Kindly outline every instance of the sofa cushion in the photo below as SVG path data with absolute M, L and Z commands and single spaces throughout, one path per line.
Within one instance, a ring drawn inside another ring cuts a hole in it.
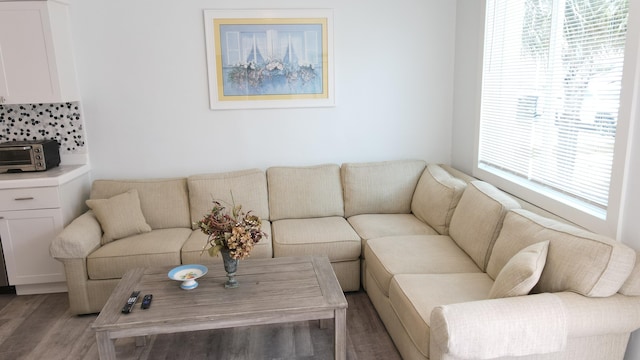
M 495 277 L 514 254 L 531 244 L 546 240 L 550 241 L 546 263 L 540 279 L 532 291 L 533 293 L 571 291 L 590 297 L 607 297 L 617 292 L 631 273 L 635 263 L 635 251 L 623 244 L 612 239 L 586 231 L 570 225 L 538 215 L 522 209 L 512 211 L 506 216 L 502 230 L 497 240 L 487 268 L 488 275 Z
M 360 214 L 376 214 L 407 213 L 411 212 L 411 201 L 418 181 L 427 163 L 421 160 L 400 160 L 391 161 L 360 163 L 346 163 L 341 165 L 341 173 L 344 190 L 344 212 L 346 218 Z
M 463 273 L 461 274 L 409 274 L 397 275 L 391 282 L 389 292 L 389 299 L 392 309 L 407 332 L 412 342 L 425 357 L 429 357 L 430 333 L 430 318 L 432 310 L 438 306 L 485 299 L 493 283 L 492 279 L 485 273 Z
M 324 217 L 326 218 L 302 219 L 290 219 L 280 220 L 272 222 L 273 246 L 274 257 L 317 255 L 326 255 L 331 262 L 340 261 L 349 261 L 359 259 L 361 248 L 360 238 L 344 218 L 338 217 Z
M 389 297 L 389 286 L 393 276 L 401 274 L 431 274 L 454 273 L 473 273 L 481 271 L 473 261 L 450 237 L 442 235 L 415 235 L 411 236 L 395 236 L 371 239 L 365 245 L 365 255 L 367 265 L 366 270 L 376 282 L 384 295 Z
M 362 239 L 362 244 L 363 250 L 367 241 L 374 238 L 401 235 L 437 235 L 438 233 L 428 225 L 421 221 L 412 214 L 363 214 L 353 216 L 347 219 L 350 224 Z
M 619 291 L 621 294 L 629 296 L 640 296 L 640 251 L 636 251 L 636 262 L 634 268 L 632 272 L 623 285 Z
M 161 229 L 129 237 L 109 243 L 99 248 L 87 257 L 87 269 L 89 280 L 118 279 L 122 277 L 126 271 L 138 267 L 164 266 L 171 265 L 180 265 L 180 249 L 193 231 L 189 228 L 174 228 L 170 229 Z
M 101 239 L 101 244 L 103 245 L 112 241 L 133 235 L 151 231 L 151 227 L 147 223 L 141 209 L 138 193 L 134 188 L 125 192 L 106 199 L 90 199 L 86 201 L 87 206 L 92 209 L 104 233 Z
M 305 167 L 272 167 L 267 170 L 270 220 L 310 218 L 337 216 L 344 216 L 342 186 L 340 179 L 340 166 L 333 164 Z
M 548 240 L 527 246 L 512 257 L 502 269 L 496 278 L 489 294 L 489 298 L 498 298 L 527 295 L 538 281 L 545 265 L 549 244 Z
M 455 178 L 438 165 L 429 164 L 421 176 L 412 199 L 411 208 L 416 217 L 428 224 L 440 234 L 444 235 L 448 235 L 449 231 L 449 226 L 455 209 L 467 184 L 465 181 Z
M 148 224 L 154 229 L 158 229 L 182 227 L 191 228 L 191 224 L 189 208 L 189 202 L 186 179 L 182 178 L 174 178 L 172 179 L 152 179 L 130 180 L 97 180 L 93 182 L 91 190 L 90 199 L 105 199 L 125 192 L 131 189 L 136 189 L 139 196 L 142 212 Z
M 507 212 L 511 209 L 520 208 L 519 204 L 511 197 L 488 183 L 480 181 L 472 181 L 466 187 L 453 215 L 448 233 L 454 240 L 476 263 L 481 269 L 485 269 L 494 243 L 501 229 L 503 220 Z
M 207 234 L 205 234 L 199 230 L 194 230 L 182 247 L 181 252 L 181 262 L 184 264 L 204 264 L 220 262 L 222 261 L 222 255 L 211 257 L 207 251 L 202 252 L 203 248 L 207 242 Z M 268 235 L 264 237 L 255 245 L 250 253 L 249 258 L 269 258 L 273 257 L 270 222 L 266 220 L 262 220 L 262 230 Z
M 196 223 L 212 210 L 213 200 L 217 200 L 231 212 L 234 205 L 241 205 L 244 212 L 251 212 L 262 219 L 269 219 L 268 198 L 266 176 L 264 171 L 256 169 L 213 174 L 194 175 L 187 178 L 191 219 L 192 224 Z M 193 225 L 193 229 L 197 229 L 197 225 Z

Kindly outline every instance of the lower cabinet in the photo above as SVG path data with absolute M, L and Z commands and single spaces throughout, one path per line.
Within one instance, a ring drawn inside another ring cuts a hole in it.
M 64 269 L 61 263 L 49 255 L 49 245 L 53 237 L 61 231 L 63 227 L 62 213 L 60 209 L 48 209 L 44 210 L 29 210 L 0 212 L 0 235 L 5 256 L 5 264 L 10 285 L 37 284 L 61 282 L 65 281 Z
M 58 172 L 44 172 L 51 174 L 52 178 L 20 180 L 16 181 L 7 174 L 0 177 L 0 235 L 9 285 L 15 286 L 17 295 L 59 292 L 67 291 L 63 264 L 51 257 L 49 251 L 52 240 L 59 234 L 66 225 L 86 209 L 84 202 L 88 195 L 90 184 L 88 171 L 70 176 L 62 169 L 57 169 Z M 2 179 L 12 179 L 3 183 Z M 28 173 L 22 176 L 29 177 Z M 60 176 L 54 177 L 59 172 Z

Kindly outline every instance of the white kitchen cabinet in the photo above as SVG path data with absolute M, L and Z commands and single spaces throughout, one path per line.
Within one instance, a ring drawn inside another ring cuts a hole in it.
M 19 285 L 53 283 L 65 281 L 64 269 L 61 263 L 49 256 L 49 246 L 52 234 L 56 234 L 62 229 L 63 220 L 59 209 L 47 209 L 45 210 L 33 210 L 0 212 L 0 235 L 2 239 L 3 251 L 5 255 L 5 263 L 10 285 Z
M 84 202 L 88 195 L 90 184 L 87 166 L 64 166 L 41 173 L 0 174 L 0 234 L 9 284 L 15 286 L 18 295 L 66 291 L 64 268 L 61 263 L 50 256 L 49 248 L 52 241 L 68 223 L 85 210 Z
M 14 1 L 6 2 L 0 1 L 0 104 L 56 103 L 80 100 L 72 48 L 70 24 L 67 4 L 56 1 Z

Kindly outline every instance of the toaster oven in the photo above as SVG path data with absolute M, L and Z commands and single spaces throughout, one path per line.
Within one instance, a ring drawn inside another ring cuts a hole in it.
M 60 164 L 60 155 L 59 148 L 60 146 L 56 140 L 33 140 L 31 141 L 12 141 L 0 143 L 0 173 L 9 172 L 38 171 L 44 171 L 57 166 Z

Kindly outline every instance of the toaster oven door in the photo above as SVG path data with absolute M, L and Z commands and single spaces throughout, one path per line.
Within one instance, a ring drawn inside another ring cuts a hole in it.
M 17 146 L 15 147 L 0 147 L 0 166 L 4 167 L 23 166 L 28 166 L 33 164 L 33 154 L 31 146 Z

